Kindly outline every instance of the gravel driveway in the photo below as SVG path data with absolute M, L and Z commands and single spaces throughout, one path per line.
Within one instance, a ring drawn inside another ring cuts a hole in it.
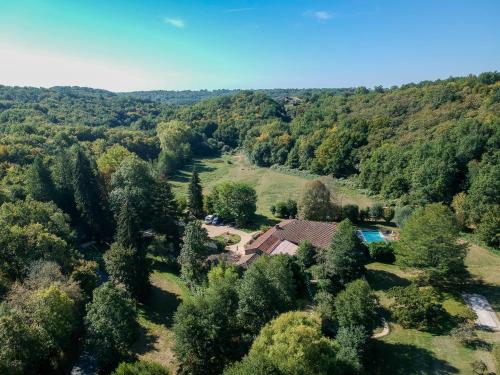
M 495 312 L 492 307 L 484 296 L 477 294 L 463 294 L 463 297 L 466 303 L 473 309 L 477 316 L 476 323 L 479 326 L 486 329 L 496 331 L 500 331 L 500 322 Z
M 203 226 L 207 231 L 210 238 L 216 237 L 223 234 L 228 233 L 237 235 L 241 237 L 240 243 L 228 246 L 227 247 L 228 250 L 235 253 L 239 255 L 244 255 L 244 246 L 251 240 L 253 235 L 258 232 L 248 233 L 238 229 L 228 226 L 224 225 L 220 226 L 210 225 L 203 223 L 202 227 Z

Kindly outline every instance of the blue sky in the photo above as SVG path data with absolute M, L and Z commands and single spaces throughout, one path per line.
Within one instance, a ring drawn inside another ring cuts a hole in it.
M 397 1 L 369 0 L 238 1 L 136 0 L 0 0 L 0 84 L 37 86 L 76 85 L 104 88 L 117 91 L 157 89 L 271 88 L 280 87 L 339 87 L 391 85 L 500 69 L 500 0 L 401 0 Z

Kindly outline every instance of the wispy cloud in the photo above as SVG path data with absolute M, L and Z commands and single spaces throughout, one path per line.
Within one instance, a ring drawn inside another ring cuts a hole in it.
M 185 27 L 185 23 L 182 19 L 178 18 L 170 18 L 166 17 L 164 20 L 164 23 L 168 24 L 177 28 L 183 28 Z
M 247 7 L 245 8 L 237 8 L 225 9 L 224 12 L 227 13 L 234 13 L 250 11 L 256 9 L 251 7 Z
M 332 18 L 332 14 L 326 11 L 322 10 L 323 11 L 315 11 L 313 14 L 315 18 L 321 21 L 325 21 Z
M 325 22 L 333 18 L 334 14 L 325 10 L 320 10 L 314 11 L 308 10 L 303 14 L 307 17 L 313 18 L 320 22 Z

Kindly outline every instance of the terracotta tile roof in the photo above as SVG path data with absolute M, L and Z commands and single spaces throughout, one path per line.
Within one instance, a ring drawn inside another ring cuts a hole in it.
M 315 247 L 322 248 L 326 248 L 330 245 L 332 237 L 336 229 L 336 225 L 333 223 L 319 222 L 295 219 L 283 221 L 268 230 L 248 246 L 247 250 L 251 251 L 256 249 L 269 254 L 283 241 L 288 241 L 296 245 L 305 240 L 311 242 Z
M 286 240 L 284 240 L 280 242 L 278 246 L 277 246 L 272 250 L 271 255 L 284 254 L 286 254 L 292 256 L 296 255 L 297 251 L 298 245 Z

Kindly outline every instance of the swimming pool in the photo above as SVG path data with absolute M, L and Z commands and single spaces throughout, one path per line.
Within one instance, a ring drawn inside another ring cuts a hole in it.
M 363 241 L 367 243 L 380 242 L 384 242 L 386 241 L 380 231 L 373 230 L 369 230 L 361 229 L 360 231 L 359 229 L 360 236 Z

